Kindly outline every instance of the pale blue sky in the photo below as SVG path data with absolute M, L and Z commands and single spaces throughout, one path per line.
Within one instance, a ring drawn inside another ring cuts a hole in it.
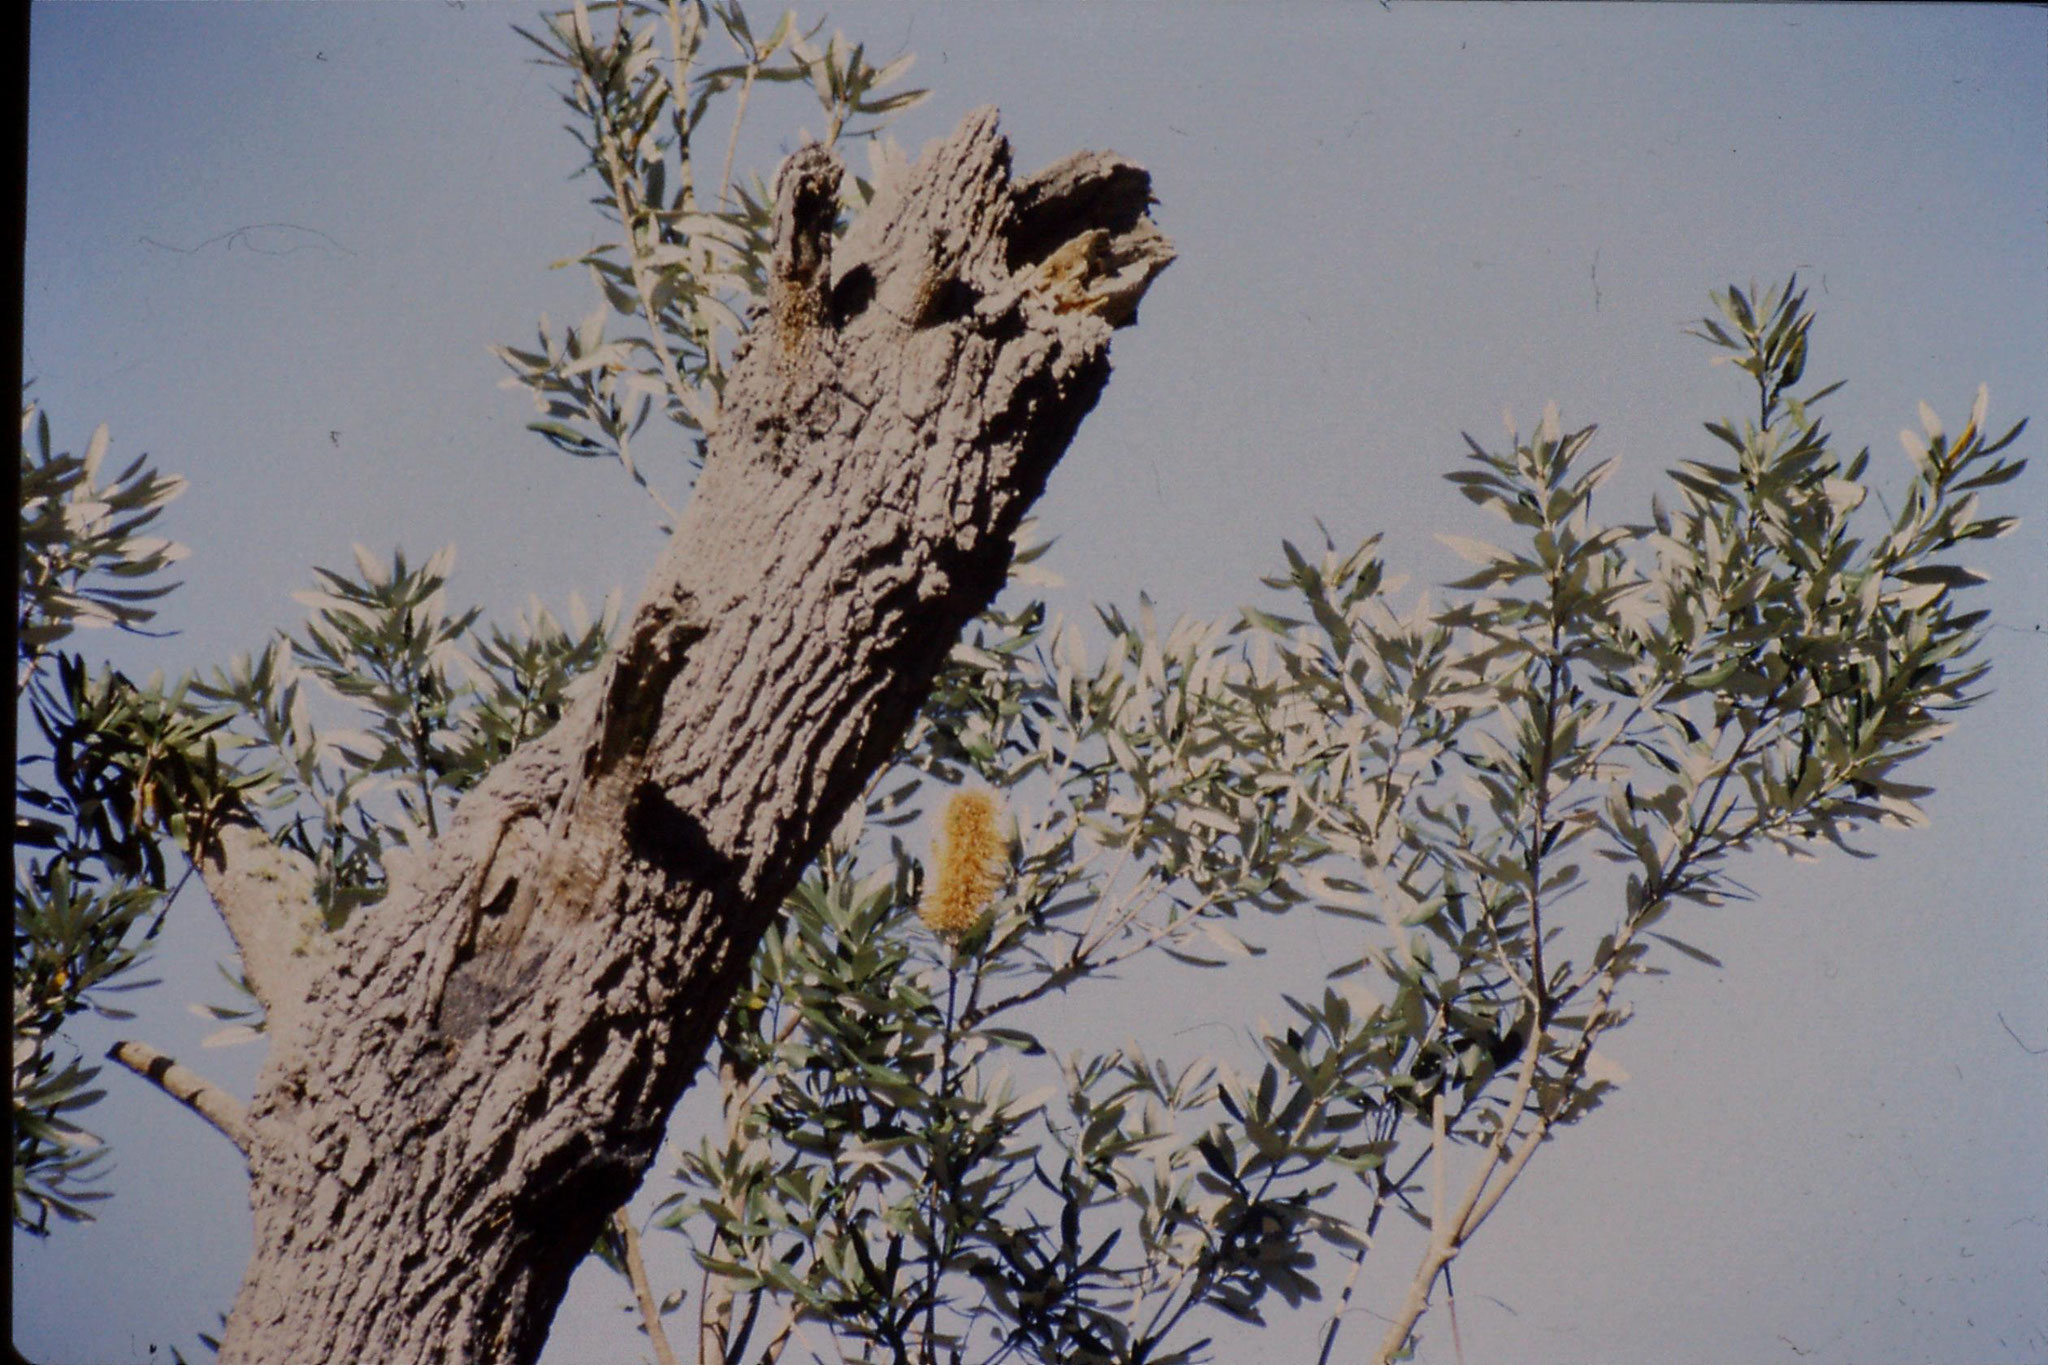
M 1166 612 L 1229 612 L 1321 517 L 1341 539 L 1386 529 L 1389 558 L 1425 583 L 1452 570 L 1431 532 L 1486 530 L 1438 477 L 1511 409 L 1528 425 L 1550 399 L 1625 462 L 1618 499 L 1639 499 L 1664 464 L 1705 451 L 1701 420 L 1743 410 L 1745 396 L 1682 329 L 1716 286 L 1800 269 L 1820 310 L 1811 376 L 1848 378 L 1830 427 L 1903 468 L 1896 436 L 1922 398 L 1956 422 L 1987 381 L 1995 424 L 2048 410 L 2048 10 L 2014 7 L 1541 6 L 947 7 L 874 2 L 833 8 L 830 21 L 883 55 L 910 49 L 935 97 L 899 129 L 913 149 L 980 103 L 997 103 L 1026 170 L 1082 146 L 1113 148 L 1153 170 L 1163 224 L 1183 252 L 1114 349 L 1117 373 L 1041 504 L 1066 610 L 1151 592 Z M 261 644 L 317 564 L 346 564 L 349 546 L 461 547 L 456 592 L 508 613 L 528 597 L 635 590 L 658 548 L 644 501 L 613 471 L 573 465 L 522 429 L 530 411 L 484 348 L 591 306 L 585 278 L 544 269 L 598 233 L 549 82 L 510 29 L 527 5 L 110 6 L 42 3 L 35 7 L 25 367 L 67 444 L 110 422 L 117 456 L 145 449 L 194 483 L 169 520 L 192 550 L 166 642 L 108 642 L 128 667 L 181 669 Z M 1877 862 L 1753 863 L 1758 899 L 1688 926 L 1727 966 L 1655 984 L 1611 1049 L 1635 1080 L 1540 1159 L 1458 1270 L 1468 1362 L 2015 1362 L 2048 1359 L 2048 1064 L 2005 1033 L 2048 1046 L 2048 553 L 2048 470 L 2011 490 L 2022 532 L 1986 550 L 1997 690 L 1919 770 L 1940 788 L 1930 829 L 1876 840 Z M 14 1250 L 16 1341 L 46 1365 L 164 1359 L 229 1306 L 248 1241 L 235 1154 L 188 1114 L 122 1075 L 95 1120 L 120 1153 L 103 1222 Z M 199 901 L 176 928 L 136 1032 L 246 1092 L 256 1051 L 202 1052 L 186 1000 L 208 995 L 225 937 Z M 615 1281 L 579 1279 L 546 1358 L 558 1365 L 637 1358 Z M 1239 999 L 1206 999 L 1201 1023 L 1270 1009 L 1268 989 L 1304 988 L 1339 926 L 1298 920 Z M 805 114 L 766 105 L 755 152 L 764 172 Z M 1314 1312 L 1276 1328 L 1261 1352 L 1307 1362 Z M 1424 1359 L 1450 1358 L 1440 1323 Z

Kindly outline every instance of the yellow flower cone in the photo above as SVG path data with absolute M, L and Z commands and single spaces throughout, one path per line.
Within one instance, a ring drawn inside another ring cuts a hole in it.
M 931 881 L 919 912 L 921 920 L 938 935 L 958 939 L 976 929 L 1000 885 L 1007 853 L 1006 842 L 998 830 L 999 807 L 994 797 L 985 791 L 964 791 L 955 795 L 945 809 L 940 833 L 933 846 Z

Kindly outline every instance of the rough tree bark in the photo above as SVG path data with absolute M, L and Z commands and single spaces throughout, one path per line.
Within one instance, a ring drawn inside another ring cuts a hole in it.
M 444 835 L 423 856 L 391 867 L 388 897 L 327 943 L 311 918 L 306 871 L 251 827 L 228 828 L 200 861 L 271 1018 L 270 1051 L 245 1123 L 256 1246 L 221 1349 L 222 1365 L 533 1361 L 573 1270 L 644 1172 L 764 928 L 862 784 L 895 750 L 953 640 L 1004 584 L 1015 528 L 1108 379 L 1108 340 L 1174 253 L 1147 216 L 1149 177 L 1113 155 L 1082 154 L 1016 185 L 992 109 L 973 114 L 876 200 L 834 247 L 838 161 L 817 147 L 792 156 L 779 182 L 771 306 L 734 369 L 700 483 L 611 661 L 555 730 L 514 754 L 461 803 Z

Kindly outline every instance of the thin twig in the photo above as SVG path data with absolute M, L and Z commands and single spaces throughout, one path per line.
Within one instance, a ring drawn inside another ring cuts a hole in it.
M 1077 946 L 1067 959 L 1034 986 L 975 1009 L 963 1017 L 963 1025 L 974 1026 L 1013 1008 L 1032 1002 L 1090 976 L 1100 974 L 1185 931 L 1206 912 L 1206 906 L 1217 898 L 1209 895 L 1194 908 L 1164 922 L 1152 925 L 1142 935 L 1108 956 L 1092 959 L 1090 955 L 1111 941 L 1117 933 L 1128 930 L 1140 918 L 1137 909 L 1119 908 L 1113 923 L 1102 927 L 1101 936 L 1092 944 Z M 1126 900 L 1137 895 L 1141 882 L 1124 895 Z M 1145 879 L 1150 881 L 1154 875 L 1148 872 Z
M 736 104 L 735 112 L 723 161 L 718 192 L 715 203 L 718 210 L 726 209 L 731 182 L 731 175 L 738 138 L 753 86 L 759 69 L 760 55 L 750 50 L 746 71 Z
M 676 144 L 680 162 L 678 180 L 679 206 L 686 212 L 695 212 L 696 201 L 691 141 L 695 128 L 689 121 L 689 70 L 694 64 L 704 25 L 704 10 L 700 3 L 688 4 L 686 20 L 678 0 L 670 0 L 667 24 L 671 47 L 670 103 L 677 135 Z
M 1450 1266 L 1446 1265 L 1443 1271 L 1446 1293 L 1446 1305 L 1451 1329 L 1455 1358 L 1458 1365 L 1465 1365 L 1459 1321 L 1456 1310 L 1455 1289 Z
M 658 1365 L 680 1365 L 660 1321 L 660 1308 L 651 1286 L 643 1258 L 639 1232 L 626 1210 L 622 1208 L 614 1212 L 613 1223 L 623 1242 L 626 1266 L 643 1322 L 643 1327 L 652 1342 Z
M 798 1327 L 800 1308 L 793 1302 L 786 1309 L 782 1323 L 763 1351 L 762 1357 L 763 1365 L 775 1365 Z
M 943 1229 L 948 1221 L 958 1176 L 949 1146 L 935 1144 L 930 1156 L 937 1169 L 930 1184 L 928 1216 L 935 1244 L 930 1250 L 924 1302 L 925 1329 L 920 1351 L 926 1365 L 936 1361 L 936 1314 L 946 1250 Z M 960 958 L 957 946 L 950 955 L 947 972 L 947 993 L 941 1041 L 941 1060 L 939 1098 L 942 1104 L 952 1094 L 954 1085 L 953 1058 L 957 1024 L 956 1005 Z
M 1996 1012 L 1995 1016 L 2003 1029 L 2024 1051 L 2031 1055 L 2039 1055 L 2048 1054 L 2048 1046 L 2036 1047 L 2026 1043 L 2003 1017 L 2002 1012 Z
M 1432 1193 L 1431 1238 L 1434 1247 L 1440 1250 L 1448 1248 L 1453 1234 L 1445 1218 L 1448 1178 L 1446 1167 L 1446 1109 L 1444 1093 L 1440 1090 L 1432 1096 L 1431 1115 Z
M 1358 1280 L 1366 1260 L 1372 1249 L 1378 1223 L 1387 1206 L 1388 1193 L 1395 1187 L 1388 1179 L 1383 1165 L 1375 1173 L 1374 1194 L 1371 1210 L 1364 1227 L 1360 1245 L 1343 1285 L 1336 1309 L 1332 1312 L 1316 1365 L 1328 1365 L 1341 1327 L 1344 1314 L 1349 1311 Z M 1390 1142 L 1393 1132 L 1391 1126 L 1382 1140 Z
M 106 1055 L 111 1059 L 147 1080 L 203 1118 L 247 1156 L 252 1144 L 244 1105 L 221 1088 L 147 1044 L 126 1039 L 115 1044 Z

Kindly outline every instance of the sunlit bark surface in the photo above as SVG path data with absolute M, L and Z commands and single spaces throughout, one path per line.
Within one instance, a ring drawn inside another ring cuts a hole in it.
M 1109 378 L 1108 342 L 1173 252 L 1148 219 L 1149 178 L 1114 155 L 1083 154 L 1016 184 L 993 111 L 980 111 L 932 148 L 835 243 L 836 158 L 814 147 L 792 157 L 779 182 L 772 304 L 734 369 L 702 478 L 612 660 L 556 730 L 515 754 L 470 794 L 427 855 L 392 868 L 389 896 L 327 944 L 305 929 L 304 871 L 246 833 L 225 839 L 205 868 L 272 1016 L 272 1049 L 247 1118 L 256 1247 L 221 1350 L 224 1365 L 533 1361 L 573 1270 L 642 1175 L 764 928 L 862 784 L 897 746 L 953 640 L 1004 583 L 1014 530 Z

